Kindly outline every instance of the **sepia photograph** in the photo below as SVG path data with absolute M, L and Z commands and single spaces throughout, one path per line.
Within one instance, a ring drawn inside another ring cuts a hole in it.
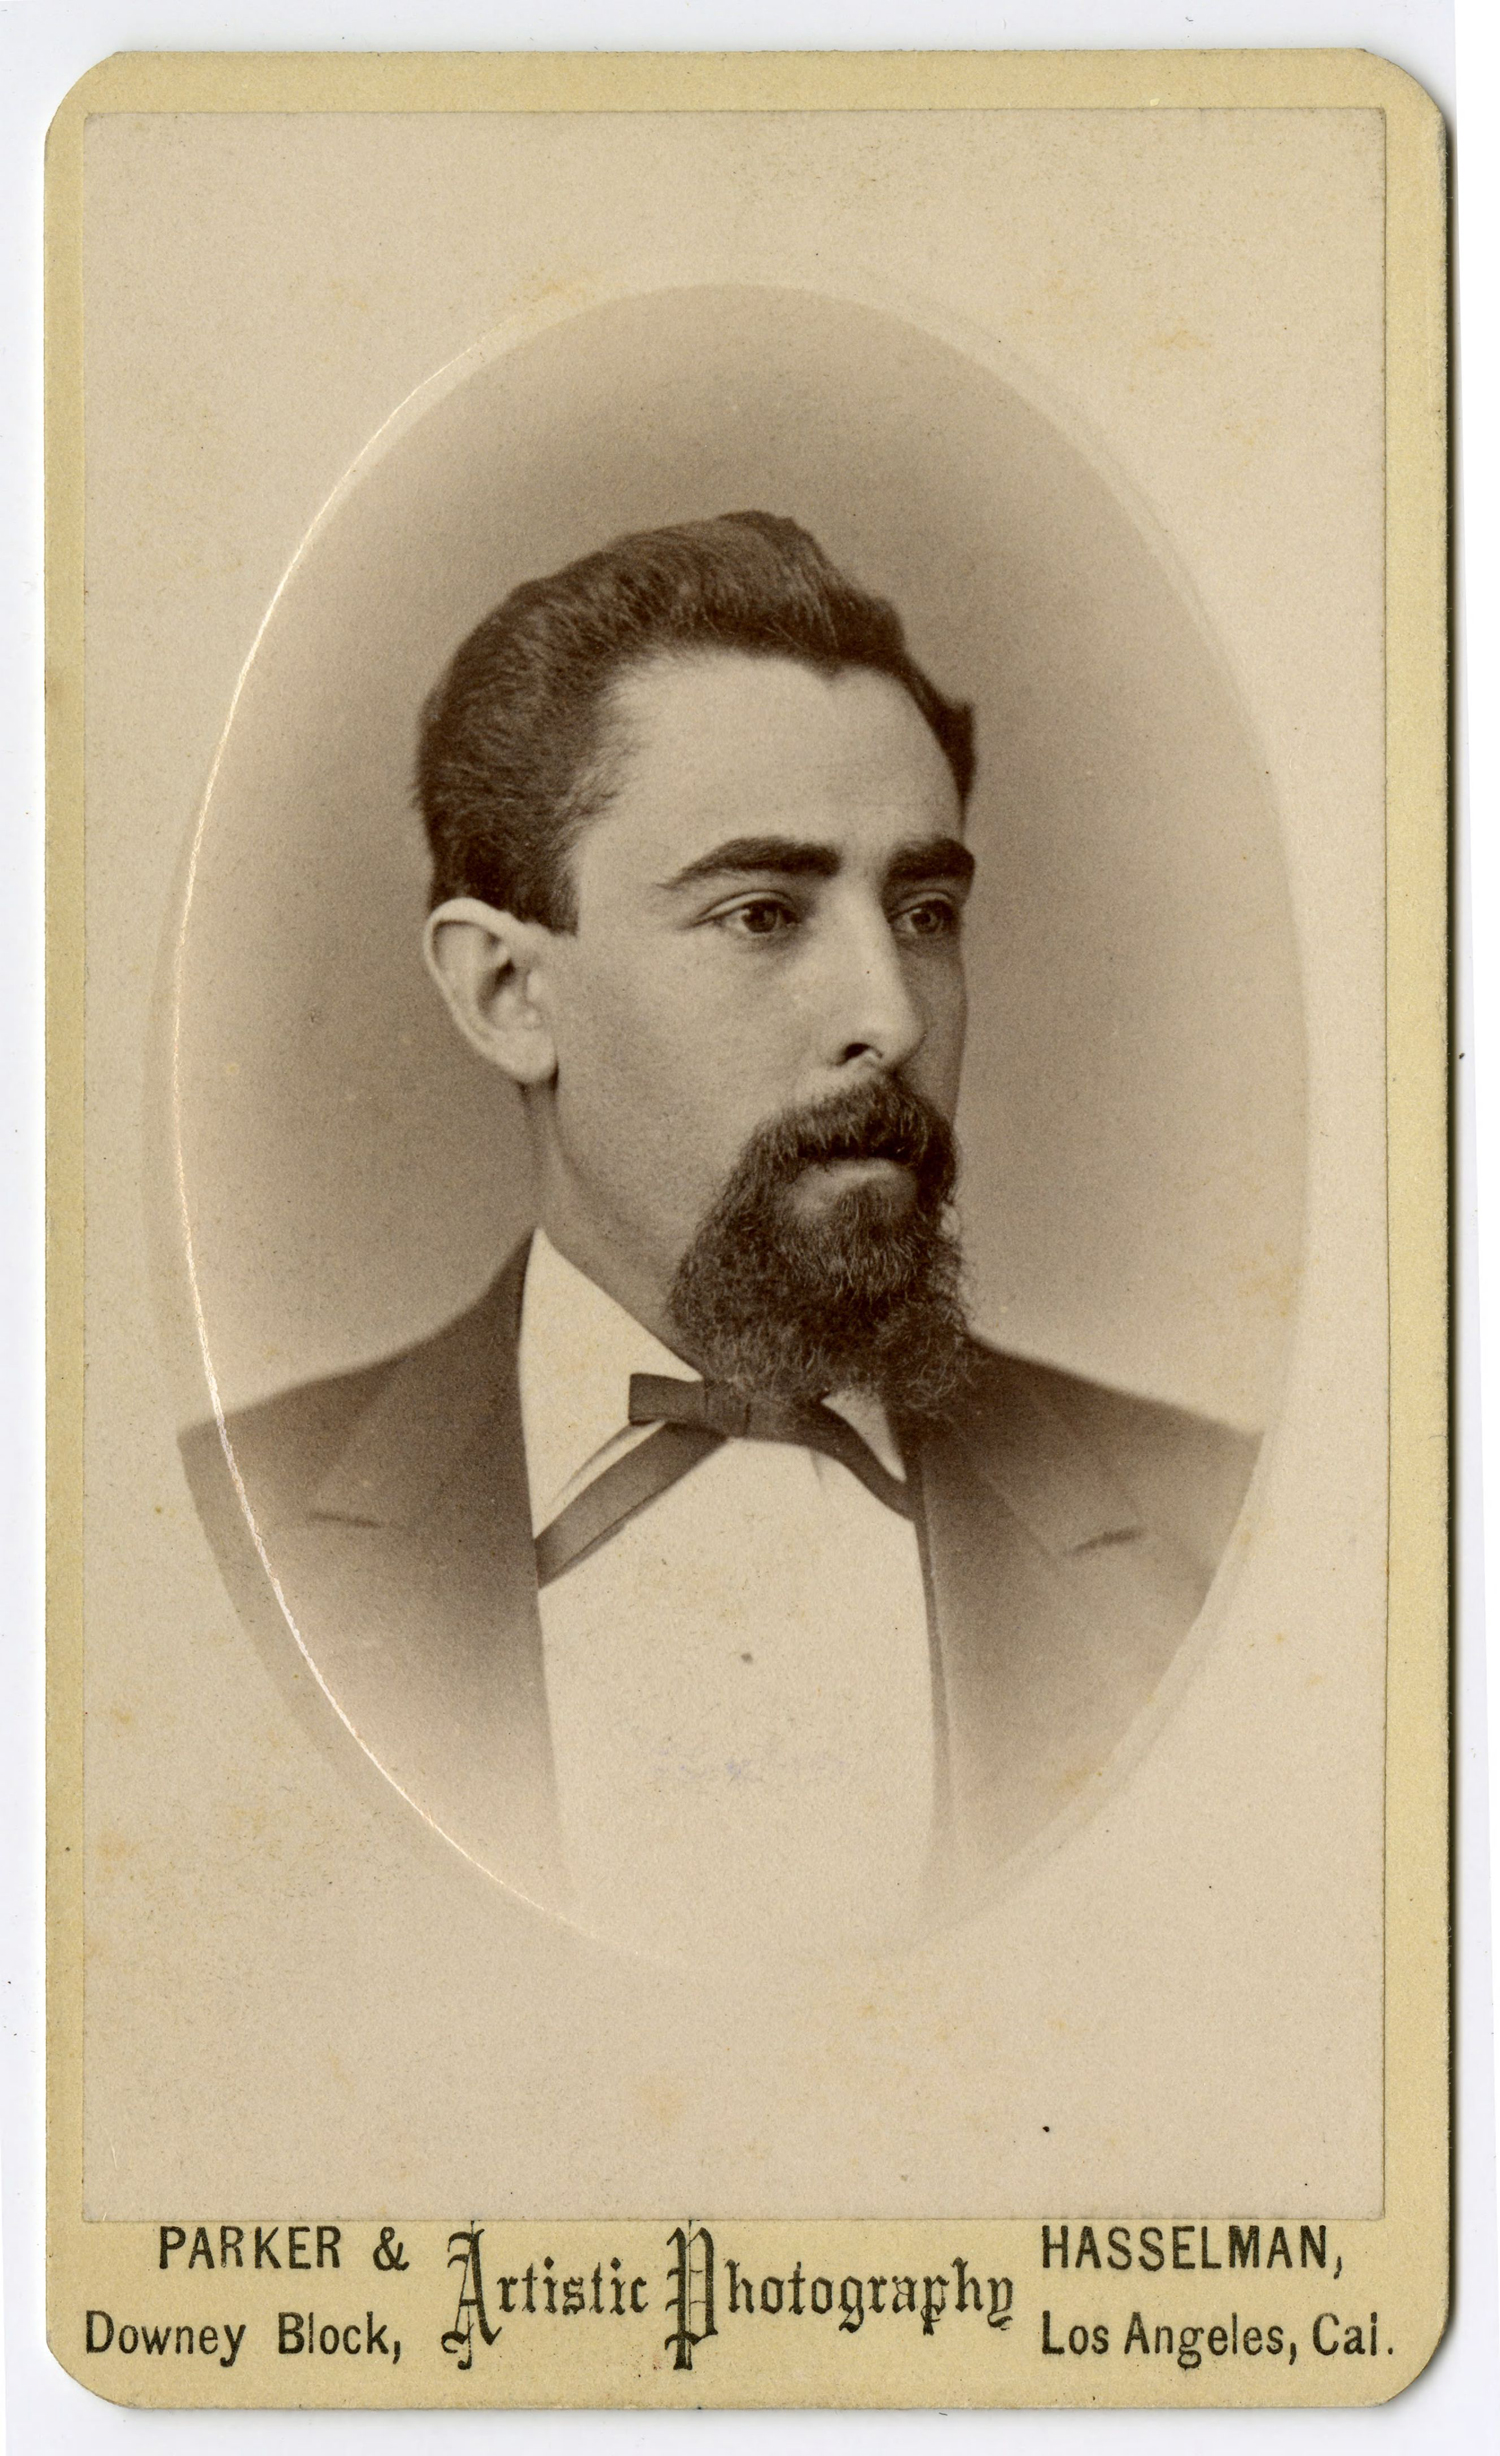
M 1302 1113 L 1301 991 L 1271 808 L 1225 678 L 1119 501 L 1035 409 L 908 325 L 797 292 L 700 290 L 612 305 L 478 369 L 391 442 L 310 551 L 258 655 L 194 859 L 173 1025 L 185 1234 L 219 1415 L 186 1438 L 189 1483 L 230 1578 L 265 1587 L 350 1733 L 435 1826 L 490 1873 L 620 1939 L 660 1952 L 873 1943 L 964 1897 L 1098 1785 L 1196 1620 L 1245 1498 L 1297 1280 Z M 658 506 L 695 516 L 611 538 L 555 569 L 531 569 L 502 455 L 517 396 L 533 389 L 558 543 Z M 426 1321 L 466 1224 L 486 1292 L 434 1335 L 372 1361 L 367 1245 L 396 1328 Z M 438 614 L 516 575 L 423 691 L 412 686 Z M 242 1402 L 299 1336 L 319 1359 L 354 1346 L 356 1368 Z M 875 594 L 785 510 L 711 511 L 716 489 L 807 509 L 878 577 Z M 245 1268 L 245 1228 L 279 1235 L 286 1293 Z M 328 1208 L 317 1216 L 297 1131 L 315 1103 Z M 904 580 L 945 682 L 918 663 L 894 598 Z M 960 1183 L 956 1131 L 970 1008 L 976 1051 L 963 1112 L 974 1190 Z M 1067 1243 L 1115 1244 L 1107 1302 Z M 357 769 L 325 740 L 330 699 L 367 747 Z M 1076 1223 L 1081 1182 L 1109 1173 L 1112 1217 Z M 995 475 L 1046 488 L 1024 530 Z M 433 865 L 423 936 L 409 802 Z M 1091 577 L 1104 538 L 1122 577 Z
M 1390 2396 L 1431 2352 L 1445 2290 L 1442 1047 L 1441 120 L 1410 78 L 1364 54 L 700 60 L 391 58 L 355 87 L 331 59 L 116 59 L 71 99 L 52 148 L 53 213 L 79 240 L 54 417 L 72 413 L 53 512 L 82 680 L 54 761 L 77 939 L 83 1240 L 59 1337 L 79 1342 L 76 1603 L 55 1603 L 55 1812 L 81 1845 L 53 1912 L 75 2029 L 53 2085 L 58 2358 L 103 2395 L 144 2403 L 1363 2403 Z M 190 2338 L 242 2321 L 245 2355 L 152 2369 L 131 2292 Z M 355 2265 L 407 2300 L 396 2361 L 350 2355 Z

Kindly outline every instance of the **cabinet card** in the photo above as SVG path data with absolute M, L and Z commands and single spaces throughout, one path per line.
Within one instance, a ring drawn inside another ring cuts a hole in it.
M 147 2406 L 1204 2406 L 1380 2403 L 1427 2363 L 1447 2300 L 1445 290 L 1442 122 L 1419 87 L 1365 53 L 116 58 L 71 94 L 51 132 L 51 2346 L 99 2396 Z

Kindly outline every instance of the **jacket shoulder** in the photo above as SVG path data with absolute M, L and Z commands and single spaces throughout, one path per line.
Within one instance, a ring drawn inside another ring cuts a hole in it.
M 974 1390 L 978 1438 L 997 1426 L 1019 1389 L 1059 1418 L 1126 1493 L 1147 1526 L 1181 1545 L 1209 1578 L 1221 1558 L 1241 1509 L 1260 1447 L 1260 1437 L 1191 1411 L 1125 1391 L 979 1344 Z
M 224 1447 L 233 1453 L 234 1470 L 254 1498 L 257 1516 L 272 1521 L 299 1514 L 344 1450 L 355 1427 L 412 1350 L 367 1366 L 302 1384 L 226 1416 L 222 1433 L 217 1419 L 195 1425 L 181 1434 L 178 1445 L 198 1508 L 214 1513 L 231 1481 Z
M 434 1437 L 463 1417 L 465 1395 L 472 1406 L 489 1385 L 497 1353 L 513 1344 L 530 1238 L 518 1246 L 476 1303 L 432 1334 L 377 1362 L 304 1383 L 233 1413 L 223 1421 L 196 1425 L 180 1436 L 179 1446 L 196 1504 L 212 1526 L 221 1522 L 226 1498 L 240 1517 L 238 1482 L 263 1525 L 300 1517 L 356 1438 L 361 1426 L 377 1421 L 381 1402 L 407 1398 L 417 1403 L 397 1409 L 402 1421 L 389 1428 L 405 1474 L 417 1479 Z

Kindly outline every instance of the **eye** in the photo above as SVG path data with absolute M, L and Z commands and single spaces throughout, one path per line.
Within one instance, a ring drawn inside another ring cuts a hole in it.
M 797 924 L 801 915 L 786 898 L 769 895 L 758 895 L 741 901 L 712 915 L 715 925 L 731 934 L 764 939 L 782 934 Z
M 903 908 L 892 916 L 891 927 L 898 935 L 913 939 L 926 940 L 957 936 L 960 925 L 960 912 L 953 900 L 944 895 L 932 895 L 921 899 Z

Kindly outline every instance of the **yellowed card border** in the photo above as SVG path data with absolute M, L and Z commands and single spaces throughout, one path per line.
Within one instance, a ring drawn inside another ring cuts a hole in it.
M 49 2298 L 55 2326 L 75 2318 L 109 2272 L 138 2277 L 157 2239 L 142 2225 L 84 2225 L 81 2219 L 83 472 L 81 466 L 81 152 L 85 119 L 99 112 L 1379 108 L 1387 126 L 1387 829 L 1390 1161 L 1391 1599 L 1388 1656 L 1385 2217 L 1339 2230 L 1366 2245 L 1363 2274 L 1404 2317 L 1404 2347 L 1390 2377 L 1364 2367 L 1258 2373 L 1232 2402 L 1383 2402 L 1411 2379 L 1437 2343 L 1448 2305 L 1447 922 L 1446 439 L 1444 135 L 1439 113 L 1413 80 L 1362 52 L 621 55 L 118 55 L 87 75 L 57 112 L 47 149 Z M 783 2402 L 888 2406 L 1105 2402 L 1087 2373 L 1022 2364 L 867 2362 L 857 2381 L 817 2376 L 820 2365 L 714 2365 L 714 2375 L 654 2368 L 645 2378 L 552 2380 L 514 2362 L 504 2375 L 479 2367 L 424 2388 L 413 2363 L 406 2394 L 393 2370 L 363 2395 L 317 2377 L 288 2382 L 288 2393 L 256 2402 L 775 2405 Z M 1038 2228 L 990 2222 L 969 2231 L 1034 2287 Z M 1231 2402 L 1210 2367 L 1152 2375 L 1142 2402 Z M 878 2230 L 887 2250 L 898 2232 L 911 2237 L 914 2262 L 932 2229 L 917 2224 Z M 205 2402 L 239 2402 L 227 2373 L 210 2380 Z M 661 2224 L 610 2229 L 613 2236 L 649 2238 L 658 2261 Z M 736 2238 L 771 2243 L 790 2231 L 762 2226 L 733 2228 Z M 869 2227 L 790 2229 L 852 2241 Z M 513 2237 L 561 2238 L 569 2228 L 513 2228 Z M 445 2229 L 405 2228 L 411 2250 Z

